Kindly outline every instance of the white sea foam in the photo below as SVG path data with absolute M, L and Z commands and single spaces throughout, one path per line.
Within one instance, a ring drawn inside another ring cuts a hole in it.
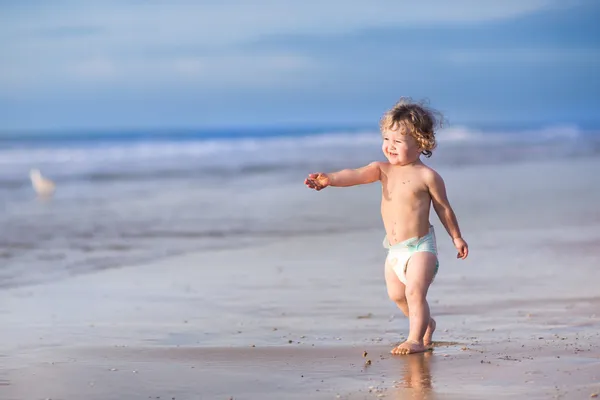
M 381 157 L 379 131 L 336 131 L 314 134 L 275 136 L 236 137 L 236 135 L 205 138 L 174 133 L 171 139 L 168 135 L 135 137 L 120 137 L 114 134 L 96 135 L 93 139 L 60 136 L 54 141 L 50 135 L 38 140 L 0 138 L 0 187 L 18 187 L 25 184 L 24 176 L 30 168 L 42 168 L 51 175 L 62 180 L 100 179 L 104 180 L 149 177 L 171 177 L 193 173 L 200 176 L 204 173 L 221 175 L 247 173 L 253 174 L 271 172 L 277 169 L 318 168 L 356 165 Z M 600 152 L 600 137 L 571 126 L 546 127 L 535 130 L 481 130 L 458 126 L 442 129 L 437 136 L 439 145 L 435 152 L 435 161 L 456 164 L 488 163 L 537 157 L 567 157 Z
M 312 135 L 238 138 L 200 139 L 169 141 L 164 140 L 128 141 L 117 141 L 108 136 L 97 141 L 67 142 L 57 145 L 45 140 L 39 144 L 29 141 L 21 147 L 17 144 L 0 150 L 0 165 L 29 165 L 33 163 L 89 163 L 146 160 L 185 157 L 208 157 L 217 154 L 234 152 L 239 155 L 256 156 L 262 157 L 267 153 L 277 151 L 300 152 L 304 150 L 324 150 L 347 149 L 357 147 L 379 146 L 381 136 L 375 131 L 363 131 L 359 132 L 332 132 Z M 576 127 L 570 126 L 547 127 L 536 130 L 510 131 L 485 131 L 458 126 L 441 130 L 437 135 L 439 143 L 461 143 L 484 144 L 510 143 L 516 140 L 531 142 L 541 142 L 557 139 L 575 140 L 581 137 L 582 132 Z

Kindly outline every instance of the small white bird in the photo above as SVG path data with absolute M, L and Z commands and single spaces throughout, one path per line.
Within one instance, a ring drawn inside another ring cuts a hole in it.
M 41 172 L 37 169 L 30 169 L 30 177 L 32 184 L 33 188 L 39 196 L 44 196 L 42 197 L 51 196 L 54 192 L 56 186 L 54 182 L 42 176 Z

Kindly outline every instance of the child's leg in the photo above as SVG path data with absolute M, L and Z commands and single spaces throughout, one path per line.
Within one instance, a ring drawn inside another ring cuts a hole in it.
M 408 305 L 406 297 L 406 289 L 405 285 L 401 282 L 393 269 L 393 266 L 388 262 L 386 262 L 385 267 L 385 277 L 387 290 L 389 298 L 394 301 L 404 314 L 407 318 L 409 316 L 409 312 Z
M 406 286 L 402 283 L 393 269 L 393 265 L 386 261 L 385 268 L 385 277 L 387 290 L 389 298 L 396 303 L 396 304 L 406 317 L 409 317 L 409 309 L 406 296 Z M 424 345 L 427 346 L 431 345 L 431 341 L 434 330 L 435 332 L 436 323 L 434 319 L 431 317 L 424 338 Z
M 434 254 L 427 252 L 417 252 L 412 255 L 409 261 L 406 273 L 407 283 L 405 292 L 409 310 L 409 321 L 410 327 L 408 340 L 392 350 L 392 354 L 406 354 L 425 351 L 424 338 L 429 326 L 431 332 L 430 322 L 434 322 L 430 318 L 430 313 L 428 304 L 426 300 L 427 292 L 435 273 L 437 258 Z

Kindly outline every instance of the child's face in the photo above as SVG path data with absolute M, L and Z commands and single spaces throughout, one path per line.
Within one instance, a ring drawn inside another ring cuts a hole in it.
M 422 150 L 412 135 L 406 132 L 405 128 L 401 125 L 393 129 L 389 129 L 383 132 L 383 138 L 382 151 L 390 163 L 394 165 L 403 165 L 412 163 L 418 159 Z

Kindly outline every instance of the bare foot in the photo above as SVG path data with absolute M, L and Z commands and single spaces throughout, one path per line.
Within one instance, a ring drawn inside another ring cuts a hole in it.
M 409 341 L 408 340 L 391 350 L 391 353 L 395 355 L 404 355 L 408 354 L 419 353 L 427 351 L 427 348 L 423 345 L 417 342 Z
M 432 337 L 434 332 L 436 328 L 436 321 L 432 318 L 430 318 L 430 321 L 427 329 L 424 335 L 423 340 L 425 346 L 427 347 L 431 347 L 432 343 Z

